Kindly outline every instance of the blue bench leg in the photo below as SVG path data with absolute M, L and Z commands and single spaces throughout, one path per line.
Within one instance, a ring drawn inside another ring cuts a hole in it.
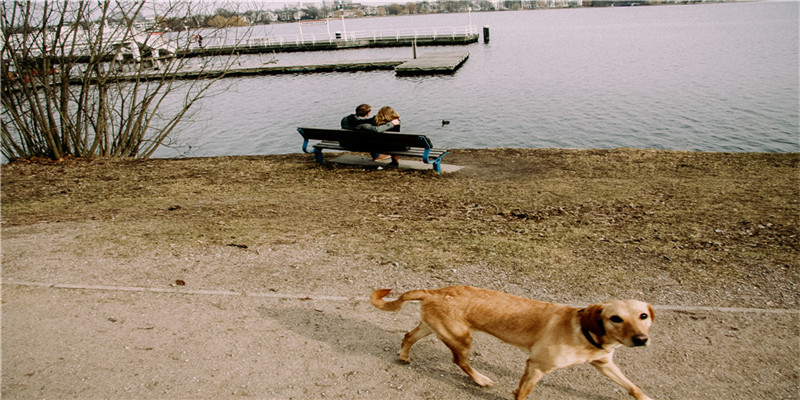
M 314 152 L 315 154 L 315 158 L 318 163 L 323 163 L 322 149 L 317 148 L 316 147 Z
M 441 169 L 440 160 L 438 160 L 433 163 L 433 168 L 437 173 L 441 173 Z

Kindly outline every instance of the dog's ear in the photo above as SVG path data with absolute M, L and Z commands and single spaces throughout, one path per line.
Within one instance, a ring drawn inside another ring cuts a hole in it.
M 652 307 L 649 303 L 648 306 L 648 310 L 650 315 L 650 319 L 653 320 L 654 320 L 654 312 Z
M 601 315 L 603 307 L 599 303 L 588 307 L 581 312 L 580 323 L 582 329 L 585 329 L 599 337 L 604 336 L 606 333 Z

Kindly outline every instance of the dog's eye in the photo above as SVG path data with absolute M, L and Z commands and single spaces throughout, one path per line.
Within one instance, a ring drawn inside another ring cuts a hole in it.
M 640 316 L 641 321 L 642 320 L 645 320 L 649 318 L 648 314 L 644 313 L 643 312 Z
M 615 315 L 615 316 L 610 317 L 610 319 L 612 322 L 619 323 L 623 322 L 623 319 L 620 317 Z

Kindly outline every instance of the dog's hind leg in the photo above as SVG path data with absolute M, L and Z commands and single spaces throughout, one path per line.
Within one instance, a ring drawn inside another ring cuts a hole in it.
M 465 332 L 458 335 L 449 336 L 439 335 L 439 337 L 451 350 L 453 354 L 453 362 L 456 364 L 474 380 L 479 386 L 491 386 L 495 383 L 490 379 L 472 368 L 469 362 L 469 358 L 472 339 L 469 329 L 465 328 Z
M 421 322 L 418 326 L 410 332 L 406 333 L 402 344 L 399 356 L 399 360 L 406 363 L 410 363 L 410 354 L 409 356 L 410 349 L 417 341 L 429 335 L 433 332 L 429 326 L 425 322 Z

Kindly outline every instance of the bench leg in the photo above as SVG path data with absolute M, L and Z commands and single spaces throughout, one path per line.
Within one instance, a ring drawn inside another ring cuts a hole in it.
M 314 152 L 316 161 L 321 164 L 322 163 L 323 163 L 322 149 L 316 148 L 315 148 Z
M 441 166 L 440 164 L 441 160 L 438 160 L 433 163 L 433 170 L 440 174 L 441 174 Z

